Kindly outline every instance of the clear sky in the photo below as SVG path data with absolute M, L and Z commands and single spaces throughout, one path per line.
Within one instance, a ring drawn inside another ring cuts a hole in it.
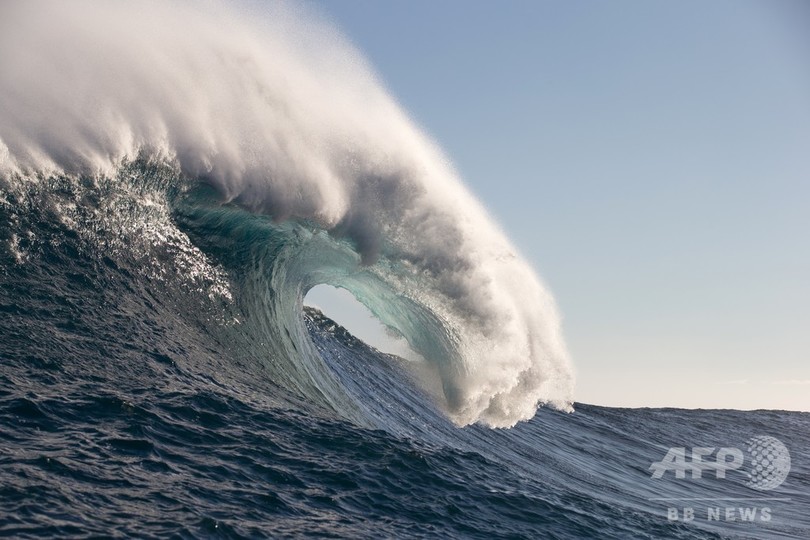
M 445 150 L 467 185 L 481 199 L 553 291 L 564 318 L 564 330 L 577 371 L 576 401 L 618 406 L 658 406 L 810 409 L 810 3 L 803 0 L 552 1 L 398 1 L 354 0 L 350 2 L 313 2 L 368 58 L 387 87 L 420 126 Z

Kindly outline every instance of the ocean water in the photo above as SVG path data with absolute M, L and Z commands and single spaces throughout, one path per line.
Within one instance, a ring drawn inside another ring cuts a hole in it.
M 807 442 L 810 414 L 793 412 L 607 408 L 575 403 L 573 372 L 552 295 L 462 183 L 437 147 L 410 122 L 355 50 L 311 13 L 275 3 L 258 13 L 232 4 L 56 2 L 38 0 L 8 4 L 0 24 L 0 535 L 16 537 L 143 537 L 704 538 L 810 538 L 810 475 Z M 414 361 L 378 352 L 303 301 L 308 291 L 321 283 L 347 289 L 420 356 Z
M 14 194 L 6 190 L 0 212 L 3 248 L 0 254 L 0 381 L 0 501 L 0 534 L 13 536 L 272 537 L 311 535 L 332 537 L 605 538 L 807 537 L 810 532 L 810 474 L 806 441 L 810 414 L 793 412 L 607 408 L 577 403 L 571 413 L 542 407 L 532 419 L 507 429 L 453 423 L 408 361 L 373 350 L 297 297 L 290 315 L 274 313 L 273 262 L 291 260 L 311 232 L 219 203 L 207 190 L 174 193 L 168 216 L 157 210 L 149 190 L 174 181 L 169 169 L 141 163 L 129 166 L 121 176 L 142 179 L 114 196 L 121 183 L 96 184 L 63 178 L 44 180 Z M 747 486 L 746 466 L 718 480 L 709 470 L 701 479 L 650 476 L 650 464 L 663 459 L 669 447 L 739 447 L 758 434 L 776 437 L 790 450 L 791 471 L 776 490 L 758 491 Z M 711 507 L 758 508 L 755 521 L 707 521 L 701 514 Z M 686 523 L 669 521 L 668 508 L 695 507 L 696 520 Z M 657 501 L 671 497 L 747 499 L 766 497 L 790 500 Z M 761 521 L 761 508 L 770 508 L 771 520 Z

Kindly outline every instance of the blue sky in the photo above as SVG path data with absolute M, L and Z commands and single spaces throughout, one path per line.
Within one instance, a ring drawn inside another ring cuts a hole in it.
M 609 405 L 810 409 L 810 45 L 810 3 L 801 1 L 546 1 L 508 2 L 355 0 L 351 2 L 312 2 L 361 50 L 405 110 L 442 147 L 472 191 L 477 194 L 553 291 L 563 314 L 565 334 L 577 369 L 577 401 Z

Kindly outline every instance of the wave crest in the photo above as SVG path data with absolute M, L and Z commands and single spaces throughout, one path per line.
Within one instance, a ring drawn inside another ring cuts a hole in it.
M 222 200 L 282 221 L 310 222 L 353 245 L 359 255 L 327 279 L 350 290 L 385 323 L 406 337 L 414 350 L 439 367 L 449 413 L 459 425 L 479 421 L 494 426 L 508 426 L 533 416 L 539 403 L 571 408 L 573 377 L 553 299 L 478 202 L 462 184 L 444 156 L 408 119 L 352 46 L 313 14 L 286 4 L 265 6 L 262 13 L 236 11 L 233 6 L 149 1 L 118 3 L 87 0 L 69 3 L 39 0 L 3 4 L 0 21 L 0 176 L 8 178 L 47 174 L 105 174 L 113 176 L 122 163 L 146 154 L 171 161 L 187 176 L 216 188 Z M 325 275 L 314 266 L 299 281 L 298 300 Z

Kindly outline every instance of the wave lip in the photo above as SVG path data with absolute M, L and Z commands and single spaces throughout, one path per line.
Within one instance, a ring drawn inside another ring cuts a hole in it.
M 300 7 L 272 3 L 260 14 L 236 10 L 232 5 L 150 2 L 112 3 L 90 0 L 69 3 L 38 0 L 3 4 L 0 26 L 0 175 L 8 180 L 52 174 L 103 174 L 113 177 L 122 163 L 146 155 L 169 161 L 188 177 L 215 188 L 222 200 L 281 221 L 311 223 L 356 250 L 329 284 L 347 287 L 388 325 L 403 335 L 415 350 L 438 368 L 450 416 L 459 424 L 480 423 L 506 427 L 533 416 L 539 403 L 571 408 L 573 376 L 554 301 L 539 279 L 461 182 L 441 152 L 410 121 L 384 89 L 361 56 L 337 32 Z M 317 267 L 306 267 L 313 281 L 299 282 L 300 295 L 317 282 Z

